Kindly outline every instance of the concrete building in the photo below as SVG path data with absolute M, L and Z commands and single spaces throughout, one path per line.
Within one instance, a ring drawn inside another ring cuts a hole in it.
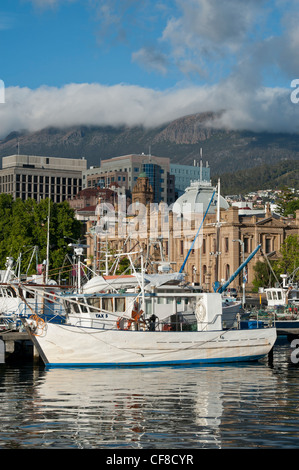
M 198 162 L 194 160 L 194 165 L 183 165 L 170 163 L 170 159 L 168 158 L 142 154 L 133 154 L 113 158 L 101 161 L 101 167 L 92 167 L 83 173 L 83 188 L 100 187 L 108 187 L 111 183 L 115 182 L 124 187 L 131 192 L 135 184 L 140 173 L 145 172 L 149 179 L 149 183 L 153 189 L 154 193 L 154 202 L 164 201 L 170 204 L 174 203 L 177 198 L 182 195 L 191 182 L 197 180 L 210 182 L 210 169 L 207 162 L 203 167 L 202 160 Z
M 187 187 L 191 185 L 192 181 L 210 181 L 210 169 L 207 161 L 205 167 L 202 164 L 202 159 L 199 163 L 194 159 L 194 166 L 176 164 L 170 163 L 170 175 L 173 175 L 175 179 L 175 190 L 177 197 L 183 195 Z
M 0 193 L 11 194 L 15 200 L 17 198 L 25 199 L 32 198 L 38 201 L 50 197 L 55 202 L 61 202 L 74 196 L 82 189 L 82 172 L 86 170 L 87 164 L 86 159 L 76 159 L 22 155 L 14 155 L 2 158 L 2 170 L 0 170 Z
M 101 160 L 101 167 L 93 167 L 83 172 L 83 188 L 87 188 L 99 186 L 102 187 L 108 187 L 111 183 L 115 182 L 122 186 L 131 192 L 136 184 L 139 175 L 145 172 L 149 179 L 149 183 L 153 190 L 154 198 L 154 202 L 158 202 L 163 201 L 171 205 L 175 200 L 175 194 L 174 179 L 170 172 L 170 159 L 156 156 L 141 154 L 132 154 L 113 158 L 106 160 Z

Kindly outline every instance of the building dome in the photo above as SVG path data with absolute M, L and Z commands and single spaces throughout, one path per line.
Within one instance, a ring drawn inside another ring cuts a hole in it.
M 174 204 L 173 208 L 173 212 L 180 213 L 185 211 L 193 213 L 205 213 L 207 209 L 215 189 L 211 184 L 211 182 L 205 181 L 193 181 L 186 189 L 184 194 L 178 198 Z M 218 195 L 216 191 L 208 212 L 210 214 L 216 213 L 217 207 L 217 203 Z M 229 205 L 225 199 L 220 195 L 220 209 L 228 210 Z

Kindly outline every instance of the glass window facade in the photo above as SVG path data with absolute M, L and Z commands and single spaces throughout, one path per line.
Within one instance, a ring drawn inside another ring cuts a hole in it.
M 152 163 L 145 163 L 147 164 L 143 164 L 143 172 L 145 172 L 149 179 L 149 182 L 153 189 L 154 193 L 154 202 L 160 202 L 161 198 L 161 168 L 159 165 Z

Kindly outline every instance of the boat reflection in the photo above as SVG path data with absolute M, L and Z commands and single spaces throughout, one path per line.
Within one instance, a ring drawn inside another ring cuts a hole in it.
M 260 399 L 266 390 L 275 390 L 277 378 L 266 362 L 228 366 L 190 367 L 126 368 L 98 369 L 48 369 L 40 377 L 36 386 L 34 404 L 48 429 L 55 426 L 55 420 L 64 422 L 69 436 L 71 435 L 75 446 L 91 447 L 168 448 L 222 447 L 222 424 L 231 420 L 231 409 L 238 401 L 238 407 L 246 407 L 250 401 Z

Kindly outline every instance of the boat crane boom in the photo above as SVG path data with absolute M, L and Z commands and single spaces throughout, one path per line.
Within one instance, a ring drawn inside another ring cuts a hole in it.
M 232 275 L 224 284 L 219 287 L 219 285 L 218 284 L 214 286 L 214 291 L 220 293 L 224 292 L 225 290 L 228 286 L 249 262 L 255 255 L 261 247 L 261 244 L 259 244 L 248 257 L 238 268 Z

